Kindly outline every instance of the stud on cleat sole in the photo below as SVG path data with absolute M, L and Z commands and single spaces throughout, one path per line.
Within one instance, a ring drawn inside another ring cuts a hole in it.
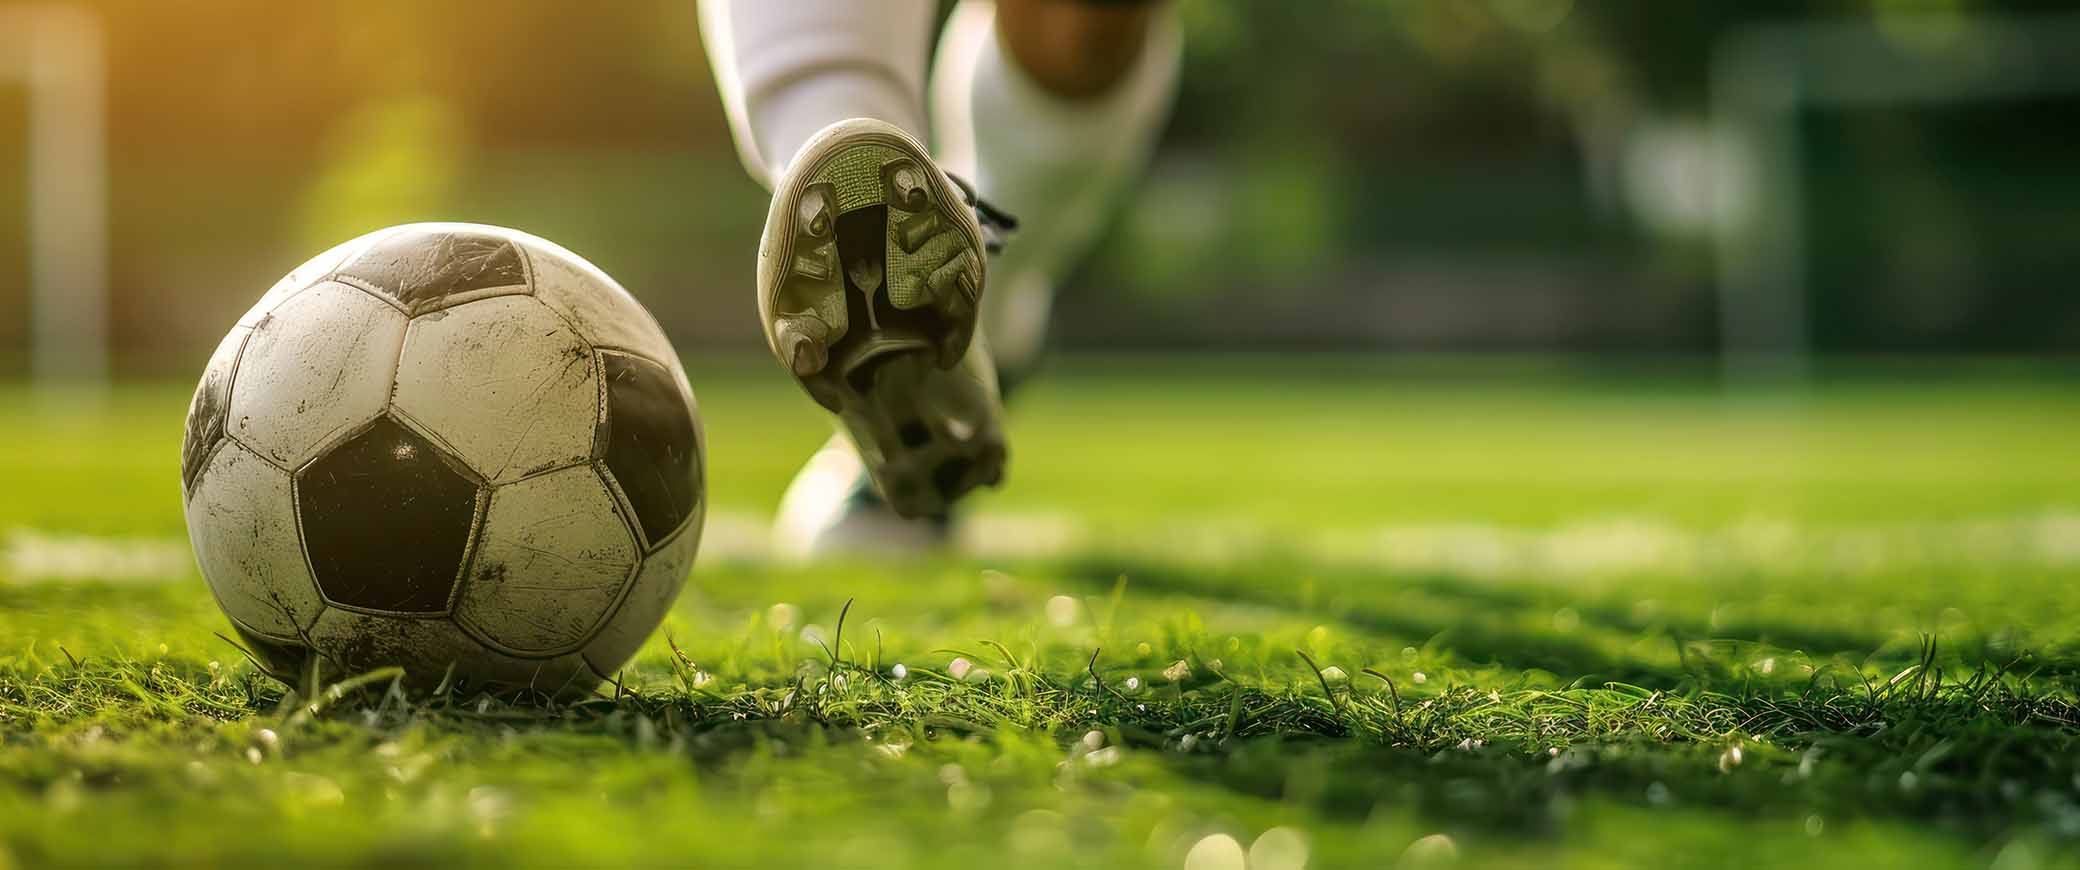
M 805 316 L 784 317 L 776 329 L 776 341 L 792 372 L 799 377 L 815 375 L 827 366 L 829 357 L 828 348 L 823 339 L 829 328 L 821 321 Z

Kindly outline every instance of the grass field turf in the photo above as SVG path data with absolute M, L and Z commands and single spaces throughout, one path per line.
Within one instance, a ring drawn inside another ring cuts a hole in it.
M 2080 391 L 2071 372 L 1992 364 L 1859 368 L 1804 393 L 1720 394 L 1704 370 L 1679 365 L 1584 372 L 1552 364 L 1119 357 L 1069 360 L 1020 403 L 1011 489 L 984 502 L 986 555 L 902 564 L 785 565 L 743 556 L 742 523 L 719 523 L 668 626 L 628 670 L 626 693 L 550 713 L 462 699 L 427 703 L 371 692 L 289 698 L 240 662 L 198 577 L 59 582 L 9 574 L 27 540 L 62 534 L 178 541 L 177 450 L 186 385 L 126 388 L 99 409 L 51 407 L 18 390 L 0 392 L 3 530 L 30 529 L 0 568 L 0 863 L 370 863 L 969 866 L 1011 855 L 1030 864 L 1231 867 L 1229 851 L 1250 851 L 1251 868 L 1437 862 L 1534 866 L 1783 864 L 2073 866 L 2080 836 L 2080 467 Z M 718 513 L 761 515 L 823 431 L 810 405 L 763 366 L 692 360 L 710 441 L 711 497 Z

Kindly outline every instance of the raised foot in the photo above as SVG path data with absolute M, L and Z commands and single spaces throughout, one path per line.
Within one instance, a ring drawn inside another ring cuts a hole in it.
M 857 118 L 828 128 L 806 145 L 777 186 L 761 253 L 760 300 L 772 351 L 818 403 L 840 416 L 870 475 L 892 509 L 906 516 L 940 515 L 967 491 L 1002 480 L 1005 454 L 994 376 L 975 336 L 986 265 L 983 235 L 964 189 L 938 170 L 915 139 L 885 123 Z

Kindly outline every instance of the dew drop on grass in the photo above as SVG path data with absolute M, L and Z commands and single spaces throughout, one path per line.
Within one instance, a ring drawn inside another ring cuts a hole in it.
M 963 657 L 957 657 L 948 664 L 948 673 L 957 680 L 964 680 L 973 668 L 973 664 Z
M 908 673 L 906 666 L 900 663 L 896 663 L 890 670 L 890 676 L 892 680 L 900 682 L 906 678 Z
M 1141 684 L 1141 680 L 1135 676 L 1130 676 L 1125 679 L 1123 683 L 1124 689 L 1129 692 L 1139 691 Z
M 1077 618 L 1079 605 L 1075 598 L 1064 595 L 1055 595 L 1049 599 L 1045 606 L 1045 612 L 1049 622 L 1058 627 L 1067 627 L 1073 625 Z
M 1246 853 L 1238 841 L 1226 834 L 1215 834 L 1199 839 L 1186 854 L 1183 864 L 1184 870 L 1245 870 L 1247 863 Z
M 1309 851 L 1306 839 L 1299 830 L 1289 827 L 1274 827 L 1261 834 L 1251 845 L 1247 854 L 1247 866 L 1252 870 L 1302 870 L 1306 865 Z
M 1417 671 L 1412 674 L 1411 680 L 1414 684 L 1424 684 L 1429 680 L 1425 672 Z
M 1458 849 L 1454 840 L 1446 834 L 1438 833 L 1420 838 L 1411 843 L 1402 853 L 1400 865 L 1413 867 L 1436 866 L 1457 861 Z
M 1824 831 L 1824 820 L 1820 815 L 1812 814 L 1806 817 L 1804 821 L 1804 827 L 1805 833 L 1809 836 L 1817 837 Z

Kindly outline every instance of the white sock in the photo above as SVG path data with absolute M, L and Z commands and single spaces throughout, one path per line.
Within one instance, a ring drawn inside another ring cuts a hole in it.
M 752 177 L 770 189 L 802 145 L 824 127 L 847 118 L 868 117 L 886 121 L 927 142 L 922 93 L 936 0 L 701 0 L 700 19 L 703 39 L 741 158 Z
M 1174 8 L 1167 6 L 1154 16 L 1140 59 L 1110 93 L 1086 100 L 1069 100 L 1044 91 L 998 42 L 994 3 L 988 0 L 963 0 L 946 22 L 929 85 L 938 159 L 944 169 L 971 179 L 983 197 L 1021 221 L 1005 249 L 989 266 L 983 321 L 1000 366 L 1016 370 L 1027 368 L 1039 355 L 1055 287 L 1091 245 L 1116 199 L 1140 175 L 1174 98 L 1182 42 Z

